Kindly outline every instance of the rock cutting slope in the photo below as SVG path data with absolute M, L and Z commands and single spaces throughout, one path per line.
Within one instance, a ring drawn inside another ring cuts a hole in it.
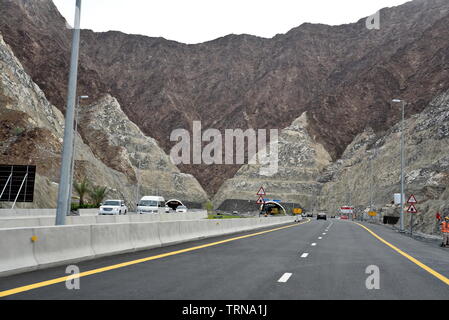
M 159 185 L 160 193 L 167 192 L 169 196 L 176 195 L 187 201 L 200 203 L 207 199 L 207 195 L 192 176 L 180 173 L 178 169 L 168 161 L 167 157 L 152 139 L 144 136 L 136 126 L 124 115 L 115 99 L 109 96 L 90 108 L 86 107 L 81 113 L 82 119 L 81 132 L 85 124 L 95 129 L 85 138 L 77 135 L 76 159 L 75 164 L 77 179 L 88 178 L 95 184 L 117 190 L 109 192 L 109 196 L 123 198 L 131 204 L 136 200 L 136 168 L 132 161 L 135 155 L 130 155 L 137 144 L 141 145 L 151 158 L 158 158 L 158 161 L 151 160 L 159 166 L 157 178 L 148 175 L 146 162 L 151 162 L 142 155 L 143 163 L 142 177 L 143 193 Z M 0 164 L 37 164 L 36 198 L 34 203 L 25 205 L 35 207 L 55 207 L 59 178 L 60 155 L 62 146 L 63 126 L 64 119 L 62 113 L 46 99 L 45 95 L 26 72 L 0 34 Z M 106 122 L 104 112 L 109 112 L 115 122 L 108 126 Z M 101 135 L 101 144 L 94 144 L 95 133 Z M 99 148 L 106 146 L 109 153 L 99 152 Z M 92 142 L 92 148 L 83 142 Z
M 243 165 L 234 177 L 226 181 L 217 193 L 214 199 L 214 203 L 218 208 L 230 210 L 235 209 L 254 211 L 258 210 L 256 202 L 259 189 L 262 185 L 267 193 L 266 198 L 279 200 L 291 207 L 311 208 L 315 201 L 315 195 L 321 190 L 321 184 L 317 182 L 318 177 L 323 169 L 331 163 L 331 157 L 322 145 L 318 143 L 307 132 L 308 121 L 307 114 L 305 113 L 287 128 L 280 131 L 278 142 L 278 167 L 276 173 L 268 177 L 261 169 L 261 165 Z
M 390 206 L 394 193 L 400 193 L 400 124 L 396 124 L 384 135 L 376 135 L 370 128 L 361 134 L 348 146 L 341 159 L 328 167 L 318 180 L 324 183 L 319 203 L 321 208 L 330 212 L 335 212 L 339 206 L 351 204 L 361 209 L 369 207 L 371 200 L 370 185 L 372 185 L 374 208 L 388 215 L 399 215 L 398 207 Z M 422 113 L 413 116 L 405 121 L 405 146 L 406 164 L 405 171 L 406 195 L 414 194 L 419 202 L 418 206 L 419 213 L 415 215 L 414 228 L 427 233 L 437 232 L 435 216 L 437 210 L 449 216 L 449 90 L 434 99 Z M 410 222 L 410 214 L 405 213 L 405 221 L 408 228 Z

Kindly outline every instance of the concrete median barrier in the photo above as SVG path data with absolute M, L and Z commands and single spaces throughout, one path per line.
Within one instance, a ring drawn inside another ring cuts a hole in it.
M 32 237 L 33 235 L 33 228 L 24 228 L 22 229 L 8 229 L 0 230 L 0 275 L 4 276 L 16 273 L 29 271 L 37 268 L 38 264 L 34 257 Z
M 34 243 L 34 255 L 38 264 L 42 266 L 48 266 L 55 265 L 62 261 L 67 262 L 85 260 L 93 257 L 94 253 L 91 247 L 91 231 L 90 226 L 54 226 L 52 227 L 43 227 L 33 228 L 33 232 L 37 239 Z
M 93 209 L 79 209 L 78 211 L 81 217 L 82 216 L 94 216 L 98 214 L 99 210 L 100 209 L 95 208 Z
M 22 228 L 40 226 L 40 223 L 39 218 L 1 218 L 0 221 L 0 227 L 1 229 L 12 228 Z
M 161 247 L 162 244 L 159 235 L 159 227 L 157 223 L 145 222 L 147 223 L 130 223 L 130 232 L 131 242 L 133 246 L 136 250 L 148 249 L 157 247 Z
M 159 214 L 143 214 L 139 216 L 142 218 L 140 218 L 142 222 L 157 222 L 161 221 L 161 215 Z
M 80 225 L 93 224 L 116 223 L 141 222 L 175 221 L 197 220 L 200 219 L 207 218 L 207 213 L 203 212 L 181 213 L 144 214 L 142 215 L 133 214 L 123 215 L 92 215 L 70 216 L 66 216 L 66 225 Z M 7 217 L 9 218 L 0 217 L 0 229 L 7 228 L 34 227 L 41 226 L 54 226 L 55 222 L 55 216 L 24 216 L 22 217 Z
M 225 220 L 212 219 L 207 221 L 208 223 L 207 228 L 208 232 L 208 236 L 211 237 L 220 235 L 225 234 L 227 233 L 225 228 L 226 222 L 223 221 Z
M 116 220 L 114 215 L 98 215 L 97 217 L 96 215 L 96 220 L 97 224 L 104 224 L 115 223 Z
M 171 245 L 187 241 L 253 230 L 290 223 L 294 221 L 294 217 L 270 218 L 222 219 L 207 220 L 209 219 L 181 221 L 109 223 L 82 225 L 84 223 L 101 220 L 115 220 L 115 216 L 99 217 L 70 217 L 75 225 L 25 228 L 0 229 L 0 276 L 7 275 L 49 266 L 65 264 L 72 261 L 79 261 L 109 255 Z M 142 220 L 143 216 L 129 216 L 129 221 Z M 34 236 L 36 237 L 35 241 L 30 240 Z
M 70 217 L 66 217 L 66 224 L 69 225 L 83 225 L 96 224 L 97 222 L 97 220 L 95 216 L 68 216 Z
M 159 235 L 162 245 L 169 245 L 179 243 L 184 240 L 182 235 L 180 233 L 180 223 L 182 222 L 174 221 L 166 221 L 162 222 L 159 222 Z
M 151 222 L 149 221 L 145 221 L 143 215 L 137 214 L 133 215 L 129 215 L 130 223 L 148 222 Z
M 54 226 L 55 224 L 55 218 L 53 217 L 40 217 L 39 220 L 39 226 Z
M 203 238 L 205 238 L 205 232 L 206 234 L 205 225 L 198 222 L 201 222 L 199 221 L 182 221 L 179 223 L 180 227 L 180 234 L 182 238 L 184 241 L 195 240 Z
M 129 223 L 130 221 L 130 219 L 128 215 L 116 215 L 115 218 L 115 223 Z
M 96 256 L 101 256 L 114 253 L 120 253 L 132 251 L 135 249 L 131 241 L 130 230 L 130 223 L 125 224 L 103 224 L 91 225 L 92 239 L 92 248 Z
M 56 217 L 56 209 L 0 209 L 0 217 L 8 218 L 11 217 L 26 217 L 45 216 L 51 216 Z

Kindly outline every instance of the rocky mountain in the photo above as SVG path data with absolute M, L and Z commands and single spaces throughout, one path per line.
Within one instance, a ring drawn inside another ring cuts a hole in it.
M 126 175 L 133 188 L 139 182 L 140 194 L 159 194 L 169 198 L 183 199 L 184 202 L 198 206 L 208 200 L 208 196 L 194 177 L 189 174 L 182 173 L 172 162 L 168 155 L 166 155 L 153 138 L 144 135 L 138 127 L 132 122 L 127 117 L 123 112 L 116 98 L 107 94 L 92 105 L 88 105 L 81 108 L 79 118 L 81 135 L 94 154 L 98 158 L 109 167 Z
M 186 202 L 198 205 L 207 200 L 207 195 L 194 177 L 180 172 L 170 161 L 167 155 L 160 149 L 155 140 L 146 136 L 126 116 L 115 99 L 107 95 L 94 104 L 83 108 L 80 113 L 81 133 L 77 135 L 75 163 L 75 174 L 77 181 L 87 177 L 92 183 L 110 188 L 109 196 L 123 198 L 132 206 L 137 196 L 136 192 L 137 178 L 142 185 L 141 192 L 159 192 L 167 196 L 179 197 Z M 48 102 L 44 93 L 26 72 L 0 34 L 0 164 L 32 164 L 37 166 L 35 203 L 23 205 L 43 208 L 56 206 L 60 166 L 64 119 L 61 111 Z M 137 161 L 141 162 L 140 171 L 137 166 Z
M 449 89 L 449 2 L 445 0 L 414 0 L 401 6 L 380 10 L 381 30 L 367 30 L 364 18 L 355 23 L 338 26 L 304 24 L 284 34 L 267 39 L 246 35 L 231 35 L 201 44 L 189 45 L 163 39 L 114 32 L 96 33 L 89 30 L 82 31 L 79 91 L 92 97 L 96 100 L 108 93 L 117 99 L 126 115 L 148 136 L 155 138 L 167 154 L 173 144 L 168 140 L 172 130 L 179 128 L 191 129 L 193 120 L 201 120 L 204 128 L 229 129 L 240 128 L 283 129 L 306 111 L 308 116 L 308 133 L 313 139 L 322 144 L 334 160 L 338 159 L 354 138 L 370 125 L 378 135 L 386 131 L 399 120 L 399 111 L 390 105 L 391 98 L 399 96 L 410 103 L 406 116 L 418 113 L 438 94 Z M 0 31 L 35 82 L 41 87 L 50 101 L 61 110 L 64 109 L 70 46 L 70 31 L 51 0 L 0 0 Z M 240 166 L 202 165 L 184 165 L 181 169 L 194 175 L 210 194 L 214 194 L 228 178 L 232 178 Z
M 318 179 L 323 185 L 321 195 L 318 199 L 318 207 L 329 212 L 336 212 L 340 205 L 352 205 L 356 207 L 359 213 L 370 206 L 372 198 L 373 208 L 383 215 L 399 216 L 399 207 L 391 204 L 394 193 L 400 193 L 400 122 L 390 129 L 383 135 L 376 135 L 372 129 L 368 128 L 362 133 L 357 136 L 344 152 L 341 159 L 327 167 Z M 404 171 L 407 196 L 414 194 L 419 202 L 417 206 L 419 213 L 414 216 L 414 230 L 430 233 L 438 232 L 435 215 L 438 211 L 445 215 L 449 215 L 449 90 L 437 97 L 426 107 L 424 111 L 411 117 L 405 121 L 404 128 L 406 165 Z M 410 214 L 405 213 L 405 224 L 408 229 L 410 225 Z
M 286 209 L 295 207 L 308 208 L 313 207 L 316 197 L 323 185 L 317 181 L 324 168 L 331 164 L 332 158 L 322 145 L 313 140 L 308 133 L 307 128 L 309 124 L 307 114 L 305 113 L 288 127 L 280 131 L 278 140 L 272 142 L 263 152 L 270 153 L 273 143 L 277 143 L 278 155 L 278 165 L 269 176 L 260 168 L 265 166 L 260 164 L 249 164 L 242 166 L 233 178 L 227 180 L 218 191 L 213 200 L 215 206 L 220 209 L 230 211 L 237 210 L 258 211 L 257 199 L 256 195 L 262 185 L 267 194 L 265 198 L 282 200 L 282 204 Z

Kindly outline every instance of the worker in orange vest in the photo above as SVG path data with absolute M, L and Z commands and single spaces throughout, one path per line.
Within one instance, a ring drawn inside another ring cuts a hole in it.
M 446 216 L 444 220 L 441 224 L 441 231 L 443 235 L 443 242 L 441 246 L 444 247 L 445 247 L 449 246 L 449 217 Z

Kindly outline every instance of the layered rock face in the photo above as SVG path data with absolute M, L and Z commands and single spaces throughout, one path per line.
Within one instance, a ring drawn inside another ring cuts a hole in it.
M 116 97 L 128 117 L 140 127 L 145 134 L 154 137 L 167 154 L 171 147 L 169 136 L 172 130 L 180 128 L 191 129 L 193 120 L 201 120 L 204 128 L 231 129 L 259 129 L 284 128 L 307 111 L 309 119 L 308 131 L 318 141 L 323 144 L 334 159 L 338 159 L 348 145 L 368 126 L 372 126 L 377 134 L 383 132 L 399 120 L 399 113 L 390 107 L 391 98 L 399 95 L 411 103 L 406 115 L 421 112 L 435 95 L 449 89 L 449 2 L 445 0 L 414 0 L 401 6 L 382 10 L 380 30 L 367 30 L 364 18 L 356 23 L 339 26 L 305 24 L 284 34 L 268 39 L 245 35 L 232 35 L 198 45 L 187 45 L 159 38 L 152 38 L 115 32 L 97 33 L 87 30 L 82 31 L 80 71 L 79 75 L 80 91 L 97 99 L 107 92 Z M 1 19 L 0 30 L 34 80 L 43 90 L 51 102 L 62 110 L 64 106 L 70 45 L 70 31 L 65 27 L 65 22 L 50 0 L 0 0 Z M 240 166 L 190 166 L 181 168 L 195 175 L 210 194 L 215 193 L 223 182 L 234 175 Z
M 142 193 L 152 191 L 157 188 L 161 194 L 166 191 L 168 196 L 177 196 L 189 202 L 201 203 L 207 199 L 207 195 L 193 176 L 180 173 L 152 138 L 147 137 L 127 118 L 114 98 L 106 96 L 96 104 L 82 109 L 80 115 L 80 132 L 87 134 L 76 137 L 75 176 L 77 180 L 87 177 L 93 184 L 110 188 L 109 197 L 126 199 L 131 205 L 136 200 L 136 159 L 141 158 L 142 166 L 140 182 L 143 186 Z M 37 166 L 36 190 L 35 203 L 17 206 L 44 208 L 56 206 L 60 167 L 64 119 L 62 113 L 54 106 L 48 102 L 45 95 L 25 71 L 8 46 L 0 36 L 0 164 L 31 164 Z M 143 149 L 136 152 L 137 145 Z M 154 170 L 157 166 L 160 171 Z
M 226 181 L 217 193 L 213 200 L 216 207 L 225 210 L 235 210 L 258 211 L 258 205 L 256 205 L 257 195 L 256 195 L 262 185 L 267 193 L 266 198 L 273 200 L 281 200 L 283 205 L 287 207 L 300 207 L 309 209 L 313 207 L 315 200 L 315 195 L 321 190 L 321 184 L 317 182 L 319 175 L 325 167 L 331 163 L 331 157 L 322 145 L 318 143 L 307 132 L 308 121 L 307 114 L 305 113 L 288 127 L 280 131 L 277 142 L 278 154 L 277 168 L 268 176 L 264 169 L 268 165 L 258 164 L 249 164 L 242 166 L 234 177 Z M 273 145 L 277 141 L 272 141 L 263 152 L 269 154 Z
M 172 198 L 181 199 L 187 203 L 194 203 L 198 207 L 209 198 L 198 182 L 192 175 L 181 173 L 159 146 L 157 142 L 152 138 L 144 135 L 140 129 L 132 122 L 127 117 L 123 112 L 117 100 L 110 95 L 106 95 L 94 104 L 80 108 L 80 131 L 83 138 L 97 157 L 103 161 L 109 167 L 125 174 L 133 185 L 139 184 L 139 195 L 162 195 L 168 199 Z
M 319 207 L 330 212 L 336 212 L 341 205 L 353 205 L 360 210 L 369 207 L 372 199 L 373 207 L 384 215 L 399 215 L 399 207 L 391 205 L 394 193 L 400 193 L 400 139 L 401 127 L 399 122 L 384 135 L 377 135 L 370 129 L 357 136 L 355 140 L 349 145 L 340 160 L 327 167 L 319 179 L 324 184 L 319 201 Z M 407 196 L 414 194 L 420 202 L 417 206 L 419 213 L 414 215 L 414 229 L 428 233 L 433 233 L 438 231 L 435 218 L 436 211 L 449 216 L 449 90 L 434 99 L 422 113 L 413 116 L 406 120 L 404 125 L 405 153 L 405 180 Z M 407 229 L 410 224 L 410 214 L 405 213 L 405 222 Z M 398 112 L 400 106 L 396 105 Z

